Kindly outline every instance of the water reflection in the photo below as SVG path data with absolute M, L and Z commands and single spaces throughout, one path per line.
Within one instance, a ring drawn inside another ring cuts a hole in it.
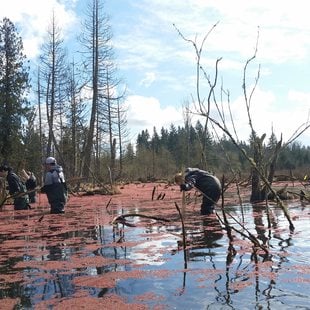
M 205 259 L 206 256 L 211 256 L 216 255 L 216 251 L 211 251 L 209 250 L 223 246 L 217 242 L 223 237 L 223 230 L 221 225 L 219 221 L 213 213 L 211 216 L 203 217 L 200 221 L 196 221 L 191 224 L 196 228 L 192 230 L 187 230 L 188 256 L 187 254 L 188 260 L 196 260 L 200 258 Z
M 20 298 L 19 308 L 32 309 L 42 301 L 48 302 L 57 299 L 74 297 L 81 290 L 94 297 L 103 297 L 108 293 L 114 293 L 134 302 L 135 297 L 151 292 L 160 297 L 156 300 L 151 299 L 144 302 L 152 307 L 165 305 L 169 308 L 186 309 L 226 308 L 237 309 L 276 309 L 279 305 L 298 306 L 303 309 L 307 309 L 308 295 L 304 292 L 307 287 L 308 276 L 306 272 L 309 259 L 309 241 L 308 218 L 302 219 L 304 209 L 294 209 L 298 220 L 295 233 L 289 232 L 286 221 L 280 209 L 256 205 L 247 207 L 244 211 L 245 226 L 270 252 L 268 258 L 261 252 L 254 249 L 250 241 L 233 231 L 233 240 L 229 239 L 227 232 L 215 215 L 205 217 L 194 215 L 187 218 L 185 223 L 188 242 L 186 248 L 189 265 L 185 271 L 182 252 L 183 248 L 181 243 L 177 246 L 181 232 L 179 222 L 168 225 L 154 223 L 127 228 L 121 225 L 116 227 L 97 225 L 78 230 L 76 224 L 65 232 L 54 227 L 50 236 L 44 232 L 44 239 L 38 234 L 23 236 L 15 243 L 8 241 L 16 241 L 16 237 L 2 234 L 0 242 L 6 245 L 1 247 L 1 264 L 0 271 L 3 284 L 0 289 L 0 298 Z M 154 276 L 150 273 L 149 277 L 129 279 L 119 279 L 113 288 L 84 286 L 80 287 L 74 285 L 76 277 L 83 276 L 99 277 L 110 272 L 136 270 L 150 271 L 173 270 L 172 276 L 166 277 Z M 111 259 L 111 263 L 99 265 L 94 262 L 77 267 L 49 264 L 49 268 L 40 263 L 65 262 L 82 257 L 100 257 Z M 20 261 L 38 262 L 37 266 L 18 268 L 13 267 Z M 237 207 L 228 211 L 238 218 L 241 209 Z M 14 274 L 19 275 L 13 282 L 10 277 Z M 31 229 L 36 233 L 39 228 L 35 227 Z M 118 261 L 125 258 L 127 262 Z M 230 219 L 232 225 L 237 225 Z
M 44 280 L 43 289 L 41 292 L 36 292 L 37 295 L 38 293 L 42 296 L 42 300 L 49 300 L 53 296 L 60 298 L 71 296 L 75 293 L 75 288 L 72 282 L 73 278 L 75 277 L 74 272 L 68 274 L 61 265 L 57 268 L 49 270 L 49 277 Z M 67 255 L 66 251 L 67 250 L 60 246 L 51 246 L 47 248 L 49 253 L 46 257 L 47 260 L 52 261 L 65 261 L 70 259 L 70 255 Z M 37 285 L 34 286 L 37 287 Z
M 49 300 L 56 297 L 61 298 L 71 296 L 75 293 L 74 285 L 72 284 L 73 274 L 62 273 L 62 270 L 54 269 L 50 270 L 44 274 L 40 270 L 39 268 L 26 268 L 22 271 L 20 281 L 9 283 L 7 283 L 5 287 L 2 286 L 0 290 L 0 298 L 5 298 L 20 299 L 19 305 L 15 309 L 34 309 L 35 304 L 39 301 Z M 9 272 L 14 272 L 14 265 L 18 262 L 35 259 L 39 259 L 23 255 L 25 256 L 9 260 L 5 270 L 2 270 L 1 274 L 6 274 Z M 61 248 L 54 246 L 49 248 L 49 253 L 45 259 L 52 260 L 62 260 L 64 257 L 64 252 Z
M 260 205 L 255 205 L 255 204 L 251 207 L 253 207 L 253 213 L 255 229 L 257 234 L 257 239 L 262 241 L 262 244 L 266 246 L 267 244 L 268 246 L 268 240 L 272 237 L 270 236 L 266 236 L 266 228 L 265 226 L 263 217 L 265 213 L 265 207 L 264 207 Z M 267 215 L 269 214 L 267 210 Z

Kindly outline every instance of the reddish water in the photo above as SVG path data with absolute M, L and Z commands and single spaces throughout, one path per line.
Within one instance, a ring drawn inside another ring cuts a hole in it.
M 246 204 L 240 207 L 238 197 L 226 192 L 225 207 L 230 224 L 235 228 L 231 243 L 219 219 L 223 218 L 221 208 L 217 206 L 217 214 L 209 216 L 200 216 L 198 199 L 191 191 L 187 200 L 185 222 L 187 246 L 183 251 L 181 222 L 175 203 L 182 208 L 182 196 L 177 187 L 150 183 L 125 185 L 121 190 L 121 194 L 112 196 L 71 196 L 64 215 L 50 215 L 46 198 L 43 194 L 30 211 L 14 211 L 12 206 L 6 205 L 0 213 L 0 289 L 1 309 L 180 309 L 289 309 L 294 308 L 309 309 L 308 287 L 310 280 L 309 260 L 310 256 L 309 205 L 302 205 L 298 200 L 290 201 L 289 210 L 296 230 L 290 232 L 288 223 L 281 209 L 271 204 L 267 213 L 265 205 L 255 206 Z M 255 248 L 247 237 L 249 233 L 256 237 L 268 252 Z M 123 222 L 114 222 L 118 215 L 134 213 L 139 216 L 124 217 Z M 248 197 L 246 191 L 242 197 Z

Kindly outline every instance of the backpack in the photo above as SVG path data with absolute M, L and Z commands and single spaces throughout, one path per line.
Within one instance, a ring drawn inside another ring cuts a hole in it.
M 14 173 L 12 173 L 12 175 L 14 178 L 16 182 L 18 188 L 18 192 L 21 193 L 27 192 L 26 186 L 24 182 Z
M 36 188 L 36 180 L 32 177 L 31 177 L 27 179 L 25 183 L 26 189 L 29 190 Z

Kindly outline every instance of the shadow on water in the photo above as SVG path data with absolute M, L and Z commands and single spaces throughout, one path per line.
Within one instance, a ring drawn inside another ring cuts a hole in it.
M 65 232 L 56 226 L 51 229 L 53 235 L 47 235 L 37 227 L 30 227 L 31 234 L 6 235 L 2 232 L 0 236 L 1 252 L 0 271 L 1 275 L 0 298 L 19 299 L 16 309 L 31 309 L 43 302 L 61 300 L 74 297 L 79 291 L 86 292 L 89 296 L 102 298 L 108 294 L 116 294 L 133 303 L 138 301 L 147 305 L 151 308 L 160 305 L 170 309 L 261 309 L 291 308 L 309 309 L 308 285 L 310 281 L 309 262 L 310 255 L 309 246 L 310 236 L 308 226 L 310 213 L 302 206 L 291 206 L 291 212 L 296 224 L 296 232 L 290 232 L 282 211 L 278 208 L 248 205 L 243 209 L 244 225 L 270 251 L 267 256 L 242 235 L 234 232 L 232 241 L 227 237 L 227 233 L 216 216 L 200 216 L 196 214 L 189 214 L 185 220 L 187 245 L 184 250 L 181 235 L 180 222 L 167 224 L 151 221 L 135 220 L 136 227 L 100 225 L 89 225 L 78 230 L 74 224 Z M 240 207 L 230 207 L 226 212 L 241 220 Z M 185 269 L 183 251 L 186 250 L 187 263 Z M 230 218 L 231 225 L 241 228 Z M 95 277 L 99 284 L 88 280 Z

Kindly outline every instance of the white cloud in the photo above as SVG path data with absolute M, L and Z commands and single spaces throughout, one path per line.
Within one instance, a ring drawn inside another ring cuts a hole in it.
M 0 15 L 1 19 L 5 17 L 9 18 L 13 22 L 20 32 L 23 39 L 24 47 L 24 52 L 29 59 L 34 58 L 38 55 L 39 49 L 47 32 L 48 26 L 50 25 L 53 12 L 54 11 L 58 26 L 63 30 L 64 35 L 76 28 L 77 22 L 76 15 L 73 10 L 76 0 L 72 1 L 43 0 L 29 0 L 25 1 L 17 0 L 12 0 L 8 1 L 0 1 Z
M 284 142 L 290 139 L 299 126 L 307 120 L 307 115 L 305 115 L 305 111 L 309 110 L 310 93 L 306 94 L 297 92 L 292 92 L 288 94 L 290 100 L 294 102 L 289 109 L 281 109 L 275 108 L 275 103 L 277 99 L 273 93 L 269 91 L 265 91 L 257 87 L 254 94 L 250 109 L 250 113 L 252 120 L 254 129 L 259 136 L 265 133 L 267 134 L 266 143 L 273 130 L 279 140 L 282 133 Z M 126 103 L 128 106 L 128 126 L 133 137 L 134 144 L 138 133 L 146 129 L 152 137 L 154 126 L 159 134 L 162 127 L 169 130 L 172 123 L 176 126 L 184 126 L 183 110 L 181 106 L 178 110 L 173 106 L 163 107 L 155 97 L 146 97 L 134 95 L 128 97 Z M 242 141 L 248 141 L 250 136 L 250 127 L 244 97 L 240 96 L 230 103 L 233 115 L 234 124 L 238 135 L 238 139 Z M 199 118 L 203 123 L 204 118 L 198 116 L 195 109 L 192 104 L 190 108 L 194 114 L 192 118 L 193 127 Z M 229 131 L 233 134 L 233 128 L 228 115 L 228 106 L 224 106 L 226 116 L 226 120 Z M 303 136 L 305 140 L 310 142 L 310 133 L 306 132 Z M 217 128 L 217 132 L 220 138 L 223 133 Z M 213 118 L 217 114 L 213 106 Z
M 143 130 L 147 129 L 152 136 L 154 126 L 159 134 L 162 127 L 169 129 L 171 123 L 175 124 L 176 126 L 181 125 L 184 123 L 182 116 L 182 112 L 171 106 L 166 107 L 162 107 L 159 101 L 154 97 L 145 97 L 137 95 L 129 96 L 126 101 L 126 106 L 128 106 L 127 118 L 128 124 L 131 134 L 135 135 Z
M 303 124 L 309 120 L 310 98 L 310 93 L 303 93 L 292 91 L 287 94 L 287 99 L 290 103 L 286 105 L 278 107 L 276 103 L 278 99 L 273 92 L 264 90 L 257 86 L 254 92 L 249 111 L 253 127 L 258 136 L 267 135 L 264 142 L 267 143 L 272 131 L 276 136 L 278 140 L 283 135 L 283 142 L 287 142 L 300 127 Z M 248 142 L 251 134 L 251 129 L 249 123 L 249 119 L 245 102 L 244 96 L 242 95 L 230 102 L 230 106 L 232 113 L 233 122 L 237 133 L 237 138 L 234 133 L 234 130 L 229 111 L 227 102 L 223 104 L 223 110 L 225 113 L 225 125 L 234 138 L 240 141 Z M 218 121 L 222 125 L 222 121 L 219 116 L 214 104 L 212 102 L 210 116 Z M 190 107 L 191 111 L 195 113 L 192 122 L 193 126 L 198 119 L 202 120 L 204 119 L 198 116 L 197 104 Z M 303 140 L 303 143 L 310 144 L 310 130 L 307 130 L 297 141 Z M 216 134 L 214 137 L 222 137 L 223 133 L 219 127 L 215 126 Z M 250 91 L 251 86 L 247 87 Z
M 145 73 L 145 77 L 140 83 L 140 85 L 142 85 L 146 87 L 149 87 L 156 79 L 156 74 L 153 72 L 147 72 Z
M 187 46 L 180 38 L 172 25 L 174 23 L 184 36 L 197 42 L 199 46 L 202 39 L 216 22 L 220 22 L 209 36 L 206 45 L 206 49 L 211 52 L 217 52 L 219 57 L 223 53 L 236 53 L 245 59 L 252 56 L 256 43 L 258 28 L 260 32 L 259 47 L 259 56 L 267 62 L 285 62 L 291 59 L 305 59 L 309 46 L 309 33 L 310 27 L 307 14 L 308 10 L 306 1 L 300 2 L 298 6 L 293 2 L 265 1 L 247 1 L 243 0 L 235 1 L 204 1 L 190 0 L 185 2 L 181 1 L 141 1 L 135 6 L 139 6 L 140 11 L 136 25 L 140 25 L 139 40 L 127 40 L 129 50 L 137 49 L 137 43 L 147 42 L 149 51 L 153 47 L 152 55 L 155 62 L 161 59 L 163 52 L 169 55 L 169 50 L 172 44 L 178 49 L 184 45 L 182 49 L 186 50 Z M 164 41 L 168 34 L 170 42 Z M 159 37 L 158 41 L 153 39 Z

